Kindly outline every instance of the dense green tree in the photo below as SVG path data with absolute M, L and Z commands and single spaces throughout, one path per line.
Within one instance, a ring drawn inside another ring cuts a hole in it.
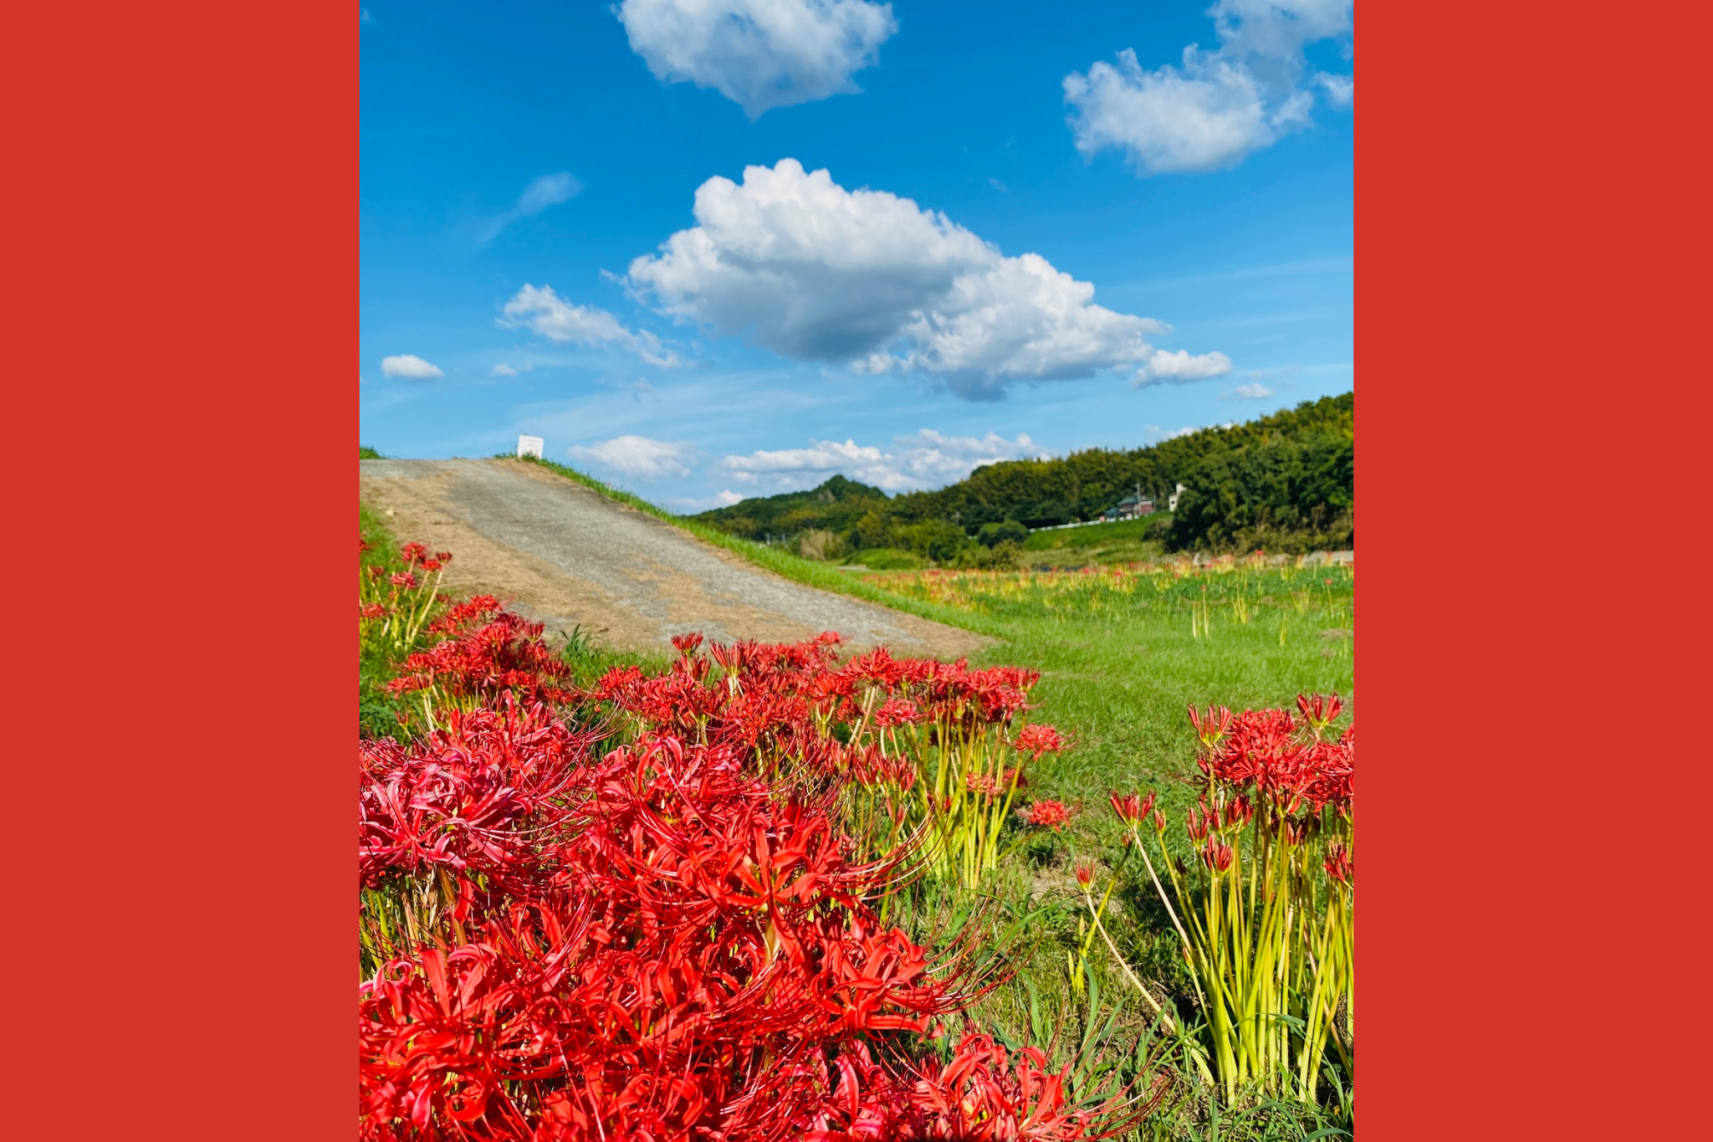
M 891 497 L 879 489 L 837 475 L 810 491 L 751 499 L 697 517 L 734 535 L 792 537 L 814 530 L 834 531 L 853 549 L 905 547 L 937 562 L 950 561 L 969 546 L 994 551 L 1001 542 L 1017 542 L 1014 529 L 995 539 L 1006 522 L 1033 528 L 1097 518 L 1126 496 L 1139 493 L 1163 510 L 1180 482 L 1186 488 L 1175 515 L 1157 517 L 1156 535 L 1175 550 L 1302 550 L 1354 544 L 1354 395 L 1349 393 L 1310 402 L 1243 424 L 1207 429 L 1135 450 L 1088 449 L 1059 459 L 1010 461 L 983 466 L 961 481 L 943 488 Z

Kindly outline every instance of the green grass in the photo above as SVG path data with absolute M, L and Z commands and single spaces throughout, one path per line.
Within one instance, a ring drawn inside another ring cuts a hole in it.
M 1076 550 L 1146 540 L 1160 525 L 1154 522 L 1163 517 L 1156 515 L 1138 519 L 1089 524 L 1081 526 L 1036 530 L 1031 532 L 1023 546 L 1030 551 L 1063 550 L 1069 549 Z
M 922 569 L 926 564 L 922 558 L 911 552 L 894 548 L 861 549 L 851 554 L 846 561 L 849 565 L 860 567 L 872 571 L 886 571 Z
M 1106 791 L 1158 788 L 1167 796 L 1191 769 L 1193 738 L 1186 714 L 1187 705 L 1221 704 L 1234 708 L 1290 705 L 1299 692 L 1353 694 L 1353 571 L 1347 567 L 1140 574 L 1116 585 L 1112 573 L 900 573 L 877 577 L 883 589 L 977 614 L 1002 641 L 978 655 L 979 663 L 1020 665 L 1041 671 L 1036 716 L 1074 733 L 1078 745 L 1042 776 L 1041 795 L 1103 804 Z M 1208 634 L 1193 637 L 1191 612 L 1201 606 L 1206 589 Z M 1239 621 L 1239 599 L 1250 621 Z

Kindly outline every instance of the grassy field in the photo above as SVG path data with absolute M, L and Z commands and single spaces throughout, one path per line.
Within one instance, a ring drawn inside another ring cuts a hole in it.
M 1163 797 L 1172 793 L 1172 778 L 1188 773 L 1194 739 L 1185 715 L 1188 704 L 1251 707 L 1289 705 L 1298 693 L 1336 693 L 1352 696 L 1354 568 L 1247 568 L 1231 563 L 1193 571 L 1110 569 L 1082 572 L 911 572 L 867 576 L 886 591 L 976 615 L 1003 641 L 982 654 L 980 665 L 1006 663 L 1041 670 L 1037 716 L 1073 733 L 1079 744 L 1044 776 L 1044 795 L 1095 802 L 1109 790 L 1160 787 Z

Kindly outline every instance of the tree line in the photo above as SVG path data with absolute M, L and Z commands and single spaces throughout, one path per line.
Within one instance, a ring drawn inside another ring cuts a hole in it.
M 1304 403 L 1248 423 L 1204 429 L 1139 449 L 1089 449 L 1056 459 L 1006 461 L 983 466 L 963 480 L 939 489 L 891 496 L 879 489 L 835 475 L 814 490 L 750 499 L 696 517 L 735 535 L 760 540 L 785 541 L 827 559 L 866 549 L 901 548 L 941 563 L 983 564 L 985 552 L 1023 541 L 1029 529 L 1099 518 L 1126 496 L 1139 493 L 1157 506 L 1149 533 L 1171 551 L 1303 551 L 1354 546 L 1354 394 L 1347 393 Z M 1175 512 L 1164 512 L 1179 484 L 1183 487 Z

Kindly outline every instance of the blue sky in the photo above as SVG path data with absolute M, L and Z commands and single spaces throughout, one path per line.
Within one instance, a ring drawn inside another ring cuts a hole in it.
M 896 491 L 950 483 L 983 461 L 1152 443 L 1182 429 L 1246 419 L 1353 386 L 1353 54 L 1349 0 L 1246 0 L 1076 5 L 845 0 L 667 0 L 479 6 L 374 3 L 362 13 L 360 410 L 362 442 L 400 457 L 484 456 L 513 448 L 520 432 L 544 437 L 548 453 L 679 511 L 817 484 L 836 471 Z

